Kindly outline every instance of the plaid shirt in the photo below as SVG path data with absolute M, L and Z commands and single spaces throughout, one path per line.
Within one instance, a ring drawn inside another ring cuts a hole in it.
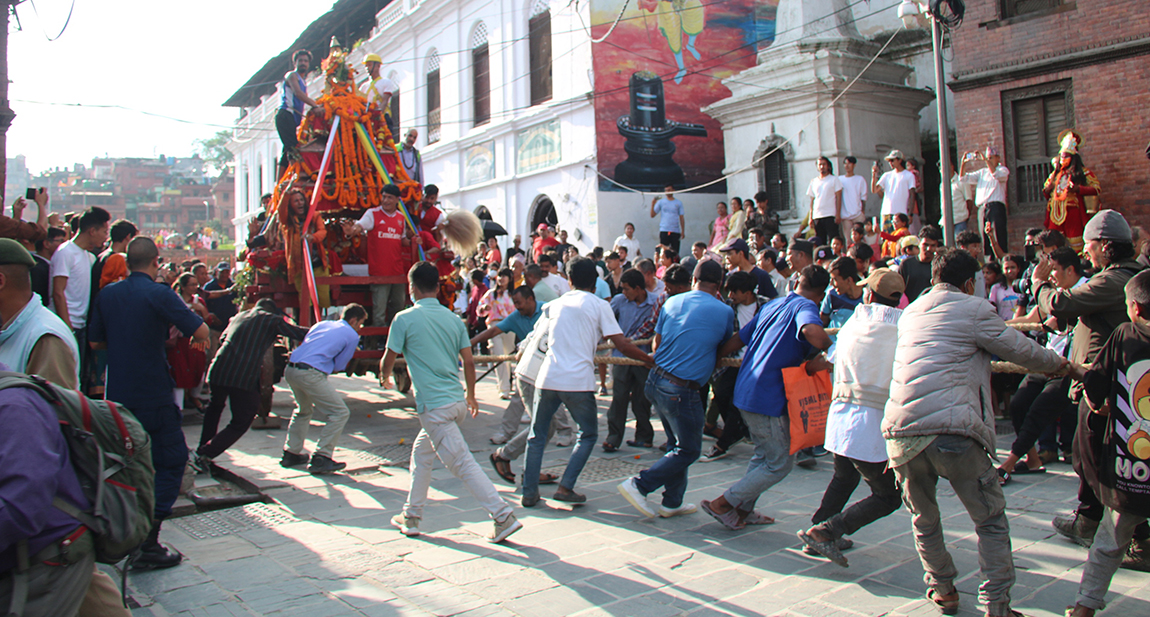
M 295 325 L 282 316 L 254 308 L 234 316 L 221 336 L 221 344 L 208 371 L 208 380 L 213 387 L 228 387 L 249 390 L 258 390 L 263 355 L 279 335 L 298 340 L 303 340 L 309 329 Z

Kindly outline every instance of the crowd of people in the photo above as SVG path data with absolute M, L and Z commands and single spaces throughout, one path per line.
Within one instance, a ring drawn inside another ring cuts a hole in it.
M 801 539 L 805 551 L 847 568 L 851 537 L 906 504 L 931 603 L 948 615 L 958 610 L 957 571 L 945 545 L 935 485 L 946 477 L 974 523 L 983 577 L 979 597 L 991 617 L 1012 615 L 1013 562 L 1004 485 L 1060 461 L 1071 462 L 1080 479 L 1076 511 L 1052 522 L 1059 533 L 1090 548 L 1073 616 L 1101 611 L 1110 581 L 1119 566 L 1149 571 L 1150 419 L 1143 376 L 1150 342 L 1150 274 L 1144 271 L 1146 235 L 1113 209 L 1096 213 L 1081 226 L 1082 260 L 1073 240 L 1056 229 L 1029 230 L 1022 255 L 1009 253 L 995 193 L 1005 179 L 993 150 L 980 155 L 986 168 L 958 174 L 957 193 L 972 198 L 952 248 L 936 225 L 911 225 L 921 210 L 921 177 L 894 150 L 867 185 L 848 156 L 841 177 L 824 157 L 808 190 L 810 212 L 799 233 L 786 237 L 763 194 L 719 202 L 704 240 L 679 253 L 687 217 L 671 186 L 649 206 L 661 237 L 648 258 L 631 222 L 611 247 L 581 252 L 562 231 L 541 223 L 525 248 L 517 234 L 505 249 L 490 237 L 470 257 L 456 258 L 443 248 L 444 215 L 433 184 L 411 208 L 415 229 L 396 214 L 400 191 L 388 184 L 380 206 L 341 226 L 345 237 L 365 236 L 371 276 L 406 275 L 407 284 L 373 285 L 371 309 L 352 303 L 310 328 L 295 325 L 270 298 L 238 311 L 229 264 L 163 264 L 155 241 L 92 207 L 59 226 L 51 225 L 46 195 L 37 194 L 38 222 L 21 222 L 24 199 L 0 226 L 0 361 L 6 368 L 126 405 L 149 433 L 155 476 L 154 526 L 133 563 L 136 568 L 174 567 L 183 556 L 159 542 L 160 524 L 171 512 L 187 465 L 200 474 L 252 427 L 271 426 L 266 399 L 275 372 L 270 351 L 280 338 L 296 341 L 282 374 L 296 402 L 279 463 L 321 475 L 344 469 L 336 450 L 350 411 L 329 376 L 347 369 L 367 324 L 388 326 L 379 372 L 386 385 L 402 357 L 411 380 L 421 429 L 413 444 L 409 498 L 391 522 L 403 535 L 419 535 L 436 457 L 463 483 L 494 521 L 488 540 L 501 543 L 523 526 L 469 450 L 459 426 L 477 413 L 475 355 L 495 354 L 497 389 L 507 405 L 491 436 L 490 462 L 498 478 L 520 486 L 520 506 L 536 507 L 543 485 L 557 485 L 548 499 L 579 505 L 578 478 L 594 451 L 662 449 L 664 456 L 617 487 L 622 499 L 644 517 L 679 517 L 702 511 L 730 530 L 773 523 L 768 492 L 798 465 L 812 467 L 831 455 L 834 474 Z M 114 585 L 88 562 L 54 562 L 76 527 L 46 516 L 56 492 L 71 487 L 66 446 L 52 437 L 53 410 L 29 404 L 10 389 L 0 391 L 0 415 L 14 429 L 0 434 L 0 573 L 14 568 L 16 539 L 31 540 L 38 585 L 26 599 L 54 606 L 115 605 Z M 289 279 L 300 279 L 307 259 L 318 271 L 328 265 L 324 253 L 304 254 L 326 232 L 321 216 L 305 231 L 302 193 L 289 193 L 252 226 L 252 238 L 285 247 Z M 788 389 L 793 368 L 809 376 L 829 371 L 831 385 L 823 444 L 793 449 Z M 698 505 L 685 499 L 693 465 L 730 457 L 743 439 L 753 446 L 743 478 Z M 543 454 L 551 441 L 572 451 L 562 475 L 542 471 Z M 203 409 L 200 445 L 189 450 L 182 429 L 188 407 Z M 1016 430 L 1009 456 L 998 461 L 996 418 L 1009 418 Z M 868 189 L 884 198 L 879 220 L 862 215 Z M 597 396 L 610 396 L 606 435 L 599 439 Z M 324 426 L 309 453 L 306 439 L 318 408 Z M 995 360 L 1013 363 L 1017 372 L 991 374 Z M 416 245 L 424 259 L 397 267 Z M 871 494 L 849 504 L 861 479 Z M 14 586 L 0 586 L 0 602 L 14 595 Z M 659 445 L 652 418 L 660 420 L 665 441 Z M 232 420 L 218 428 L 226 404 Z M 970 229 L 975 205 L 981 229 Z M 511 465 L 523 456 L 521 476 Z

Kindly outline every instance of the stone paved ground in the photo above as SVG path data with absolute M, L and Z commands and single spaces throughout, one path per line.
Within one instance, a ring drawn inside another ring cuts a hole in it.
M 616 492 L 616 484 L 636 469 L 651 464 L 659 453 L 625 448 L 608 456 L 597 449 L 577 488 L 589 497 L 582 507 L 542 501 L 535 509 L 516 508 L 525 527 L 504 545 L 492 546 L 481 537 L 492 525 L 459 481 L 437 467 L 420 538 L 406 538 L 389 526 L 389 518 L 402 508 L 409 476 L 405 467 L 377 467 L 388 456 L 403 459 L 419 427 L 410 400 L 380 389 L 366 378 L 333 377 L 351 404 L 353 415 L 336 456 L 349 463 L 348 474 L 318 478 L 277 466 L 285 431 L 252 431 L 217 462 L 257 483 L 275 501 L 169 520 L 161 537 L 187 556 L 183 565 L 169 570 L 131 574 L 128 591 L 141 606 L 133 615 L 227 616 L 272 615 L 319 617 L 354 615 L 568 616 L 763 615 L 827 616 L 888 615 L 933 616 L 939 613 L 923 598 L 922 570 L 914 552 L 908 513 L 903 510 L 858 532 L 847 569 L 801 554 L 795 532 L 806 526 L 832 473 L 827 458 L 814 471 L 798 468 L 760 500 L 760 509 L 779 520 L 776 525 L 730 532 L 702 513 L 674 519 L 642 519 Z M 1049 525 L 1052 515 L 1068 510 L 1075 500 L 1076 484 L 1069 466 L 1058 464 L 1046 476 L 1020 477 L 1007 490 L 1017 573 L 1013 606 L 1028 615 L 1057 616 L 1074 597 L 1086 551 L 1058 537 Z M 961 573 L 962 615 L 979 615 L 976 597 L 979 581 L 976 536 L 959 502 L 943 483 L 939 494 L 949 546 Z M 688 501 L 713 498 L 740 477 L 751 451 L 748 445 L 738 445 L 729 459 L 692 466 Z M 484 414 L 466 424 L 465 433 L 478 460 L 508 499 L 518 504 L 518 493 L 489 470 L 487 438 L 503 407 L 489 378 L 479 385 Z M 1150 616 L 1150 575 L 1120 570 L 1113 583 L 1110 616 Z M 291 416 L 291 393 L 277 389 L 276 414 Z M 551 445 L 544 466 L 562 465 L 567 453 Z M 199 427 L 187 428 L 188 444 L 198 443 Z

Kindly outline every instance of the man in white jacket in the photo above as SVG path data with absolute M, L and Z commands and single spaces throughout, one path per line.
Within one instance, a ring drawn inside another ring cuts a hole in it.
M 916 548 L 926 571 L 929 599 L 946 615 L 958 610 L 958 595 L 953 582 L 959 574 L 946 548 L 936 496 L 937 478 L 946 477 L 975 524 L 983 580 L 978 599 L 986 604 L 988 617 L 1010 616 L 1010 589 L 1015 579 L 1005 501 L 992 460 L 996 449 L 994 417 L 990 404 L 990 362 L 993 355 L 1036 372 L 1055 373 L 1069 363 L 1004 323 L 987 300 L 974 296 L 975 276 L 981 267 L 973 256 L 960 249 L 936 256 L 932 265 L 933 285 L 905 310 L 900 320 L 890 391 L 882 424 L 889 459 L 912 517 Z
M 862 281 L 863 300 L 839 332 L 834 350 L 833 392 L 826 425 L 825 448 L 834 454 L 834 474 L 812 519 L 814 526 L 798 535 L 806 545 L 804 552 L 822 555 L 845 568 L 849 565 L 841 551 L 851 547 L 854 542 L 844 537 L 897 510 L 900 504 L 900 494 L 893 472 L 889 469 L 885 443 L 880 428 L 884 407 L 888 399 L 900 319 L 903 312 L 897 308 L 906 287 L 901 275 L 882 267 Z M 861 478 L 872 490 L 869 496 L 843 510 Z

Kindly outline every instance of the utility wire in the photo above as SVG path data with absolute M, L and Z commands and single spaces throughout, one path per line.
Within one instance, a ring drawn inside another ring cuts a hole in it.
M 53 42 L 59 39 L 63 34 L 69 25 L 75 6 L 75 0 L 72 0 L 65 22 L 56 36 L 49 36 L 43 25 L 43 21 L 40 16 L 34 0 L 29 0 L 35 15 L 41 23 L 41 31 L 49 42 Z

